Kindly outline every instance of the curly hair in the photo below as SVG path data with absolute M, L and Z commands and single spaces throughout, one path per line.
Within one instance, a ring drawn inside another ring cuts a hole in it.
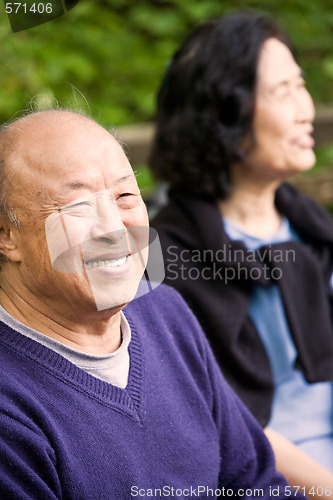
M 244 160 L 247 152 L 244 148 L 244 138 L 251 138 L 251 146 L 255 140 L 252 128 L 255 100 L 257 65 L 262 44 L 269 38 L 276 38 L 287 46 L 294 55 L 294 49 L 287 35 L 269 18 L 262 14 L 244 10 L 224 16 L 218 20 L 202 24 L 193 31 L 174 55 L 167 70 L 158 93 L 156 131 L 150 156 L 150 166 L 156 178 L 167 182 L 174 188 L 196 195 L 222 199 L 226 197 L 230 191 L 230 167 L 236 162 Z

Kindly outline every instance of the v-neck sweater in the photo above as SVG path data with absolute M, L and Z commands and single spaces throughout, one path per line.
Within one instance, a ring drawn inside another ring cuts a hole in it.
M 122 339 L 120 347 L 115 351 L 109 354 L 103 355 L 91 355 L 68 346 L 40 332 L 33 329 L 22 323 L 12 316 L 0 305 L 0 322 L 2 322 L 14 330 L 42 344 L 52 350 L 57 352 L 76 365 L 92 375 L 116 386 L 123 388 L 127 385 L 129 366 L 129 361 L 128 346 L 130 342 L 131 334 L 129 325 L 123 313 L 121 311 L 121 333 Z
M 262 498 L 270 498 L 270 489 L 279 487 L 279 498 L 284 498 L 286 482 L 275 470 L 272 452 L 259 426 L 224 380 L 198 323 L 176 292 L 162 286 L 133 302 L 124 310 L 131 329 L 129 381 L 125 389 L 113 386 L 88 374 L 54 351 L 2 324 L 0 328 L 0 364 L 2 397 L 0 403 L 0 498 L 12 499 L 125 500 L 136 496 L 143 497 L 163 498 L 165 492 L 178 490 L 177 498 L 188 498 L 191 490 L 193 498 L 216 498 L 219 488 L 228 488 L 238 495 L 241 490 L 260 488 L 263 492 Z

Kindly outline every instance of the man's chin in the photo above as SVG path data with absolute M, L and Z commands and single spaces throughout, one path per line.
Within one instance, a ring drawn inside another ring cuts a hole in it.
M 102 289 L 100 287 L 96 287 L 90 283 L 91 289 L 94 299 L 96 307 L 98 311 L 109 309 L 113 310 L 116 309 L 121 309 L 134 299 L 137 292 L 138 284 L 130 283 L 114 284 L 113 286 L 109 286 Z
M 115 298 L 113 297 L 110 301 L 110 298 L 102 298 L 100 297 L 96 298 L 95 296 L 95 303 L 97 311 L 104 311 L 109 310 L 113 312 L 113 313 L 122 310 L 126 305 L 132 301 L 135 295 L 135 293 L 133 296 L 129 297 L 119 297 Z

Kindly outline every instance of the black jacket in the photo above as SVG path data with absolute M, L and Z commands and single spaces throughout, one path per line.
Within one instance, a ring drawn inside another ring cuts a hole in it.
M 264 347 L 254 325 L 248 315 L 250 291 L 255 284 L 265 285 L 276 281 L 280 288 L 287 318 L 298 353 L 296 365 L 304 374 L 308 382 L 333 381 L 333 305 L 332 290 L 329 283 L 333 270 L 333 222 L 331 216 L 312 200 L 301 194 L 292 185 L 284 184 L 276 192 L 276 205 L 279 211 L 286 216 L 303 242 L 290 242 L 263 247 L 256 252 L 250 253 L 241 242 L 232 242 L 224 231 L 221 215 L 214 201 L 187 196 L 171 191 L 168 203 L 153 220 L 152 225 L 158 232 L 163 250 L 166 275 L 166 283 L 176 288 L 184 297 L 198 318 L 211 344 L 224 374 L 229 382 L 263 427 L 269 420 L 274 387 L 269 361 Z

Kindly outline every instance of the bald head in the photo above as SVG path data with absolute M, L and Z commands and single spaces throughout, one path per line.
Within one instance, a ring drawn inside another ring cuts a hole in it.
M 88 117 L 66 110 L 46 110 L 33 113 L 20 118 L 3 127 L 0 131 L 0 164 L 5 166 L 5 173 L 10 175 L 10 167 L 17 160 L 21 160 L 23 156 L 35 153 L 42 156 L 46 145 L 52 144 L 56 147 L 62 139 L 63 134 L 70 134 L 71 129 L 77 125 L 95 127 L 101 128 L 98 124 Z
M 15 204 L 9 194 L 9 185 L 19 182 L 17 177 L 28 169 L 41 169 L 47 165 L 50 158 L 56 158 L 65 147 L 78 147 L 78 142 L 84 142 L 84 133 L 89 129 L 89 134 L 94 133 L 110 137 L 110 133 L 105 130 L 92 119 L 78 113 L 66 110 L 57 109 L 36 112 L 29 114 L 3 126 L 0 130 L 0 213 L 8 218 L 19 227 L 19 220 L 15 211 Z M 74 135 L 76 139 L 76 146 L 74 142 Z M 79 140 L 82 135 L 82 141 Z
M 98 126 L 96 122 L 89 118 L 80 114 L 65 110 L 46 110 L 44 111 L 35 112 L 17 119 L 8 124 L 5 124 L 0 130 L 0 162 L 7 164 L 8 159 L 13 155 L 17 155 L 20 147 L 23 145 L 29 149 L 36 146 L 42 137 L 52 136 L 52 133 L 56 131 L 66 124 L 77 122 L 94 124 Z

